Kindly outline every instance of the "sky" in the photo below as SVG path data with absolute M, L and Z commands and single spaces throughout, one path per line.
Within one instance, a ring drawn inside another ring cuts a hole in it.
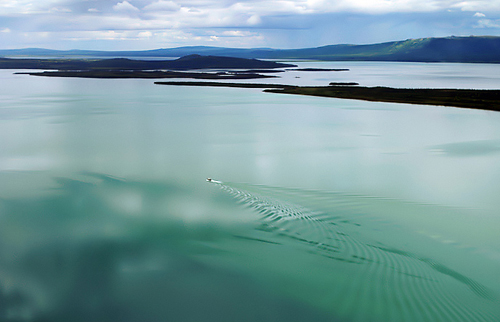
M 55 49 L 132 50 L 142 50 L 196 45 L 247 48 L 265 47 L 276 48 L 302 48 L 336 44 L 365 44 L 408 39 L 412 38 L 481 35 L 500 36 L 500 0 L 321 0 L 35 0 L 0 0 L 0 49 L 9 49 L 33 47 Z

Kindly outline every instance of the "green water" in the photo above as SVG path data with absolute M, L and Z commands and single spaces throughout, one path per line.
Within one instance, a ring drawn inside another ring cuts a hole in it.
M 0 70 L 0 317 L 0 321 L 462 321 L 500 321 L 500 254 L 499 219 L 500 169 L 500 114 L 493 112 L 269 94 L 253 89 L 173 87 L 153 85 L 151 80 L 103 80 L 30 77 Z M 341 74 L 287 73 L 280 82 L 317 83 L 345 80 L 388 85 L 391 81 L 409 87 L 423 83 L 444 87 L 500 87 L 499 67 L 492 65 L 353 63 L 351 71 Z M 339 67 L 331 63 L 308 63 L 315 67 Z M 221 182 L 205 182 L 208 176 Z

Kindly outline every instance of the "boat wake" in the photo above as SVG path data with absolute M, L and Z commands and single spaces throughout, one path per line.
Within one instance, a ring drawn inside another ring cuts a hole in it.
M 330 303 L 335 303 L 336 310 L 355 321 L 379 320 L 392 321 L 498 321 L 500 317 L 498 298 L 495 292 L 464 273 L 441 262 L 435 248 L 436 241 L 422 240 L 426 236 L 419 235 L 389 221 L 377 218 L 376 214 L 402 201 L 377 199 L 373 197 L 357 196 L 338 193 L 223 182 L 219 187 L 234 197 L 238 202 L 260 214 L 261 220 L 258 230 L 265 233 L 257 240 L 276 244 L 287 245 L 330 260 L 329 272 L 348 278 L 338 280 L 332 287 L 329 295 Z M 404 212 L 404 206 L 398 210 Z

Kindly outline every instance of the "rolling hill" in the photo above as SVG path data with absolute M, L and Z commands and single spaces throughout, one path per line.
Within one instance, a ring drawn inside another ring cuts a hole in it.
M 345 44 L 299 49 L 282 49 L 260 48 L 249 49 L 216 47 L 198 46 L 182 47 L 141 51 L 93 51 L 79 50 L 59 51 L 33 48 L 29 49 L 0 50 L 0 56 L 12 57 L 17 56 L 38 57 L 42 56 L 65 57 L 138 57 L 146 58 L 150 57 L 180 57 L 195 54 L 202 55 L 225 56 L 244 58 L 277 59 L 306 59 L 336 61 L 395 61 L 418 62 L 451 62 L 474 63 L 500 63 L 500 37 L 472 36 L 468 37 L 425 38 L 364 45 L 353 45 Z

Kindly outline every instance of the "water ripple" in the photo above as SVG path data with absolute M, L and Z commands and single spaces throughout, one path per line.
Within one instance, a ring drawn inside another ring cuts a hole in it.
M 388 321 L 498 321 L 500 317 L 498 296 L 485 285 L 434 259 L 414 253 L 401 246 L 387 246 L 372 233 L 380 226 L 389 226 L 384 233 L 401 233 L 401 228 L 386 221 L 375 218 L 359 200 L 367 200 L 364 196 L 351 197 L 340 193 L 335 193 L 244 184 L 219 182 L 219 187 L 234 197 L 240 204 L 257 212 L 262 216 L 261 224 L 257 229 L 266 232 L 267 240 L 259 238 L 259 242 L 294 245 L 308 253 L 333 260 L 331 267 L 333 272 L 349 269 L 352 279 L 331 287 L 338 289 L 331 294 L 331 301 L 336 304 L 336 309 L 355 321 L 366 321 L 366 317 Z M 409 236 L 407 240 L 399 240 L 399 245 L 405 245 L 411 241 Z

